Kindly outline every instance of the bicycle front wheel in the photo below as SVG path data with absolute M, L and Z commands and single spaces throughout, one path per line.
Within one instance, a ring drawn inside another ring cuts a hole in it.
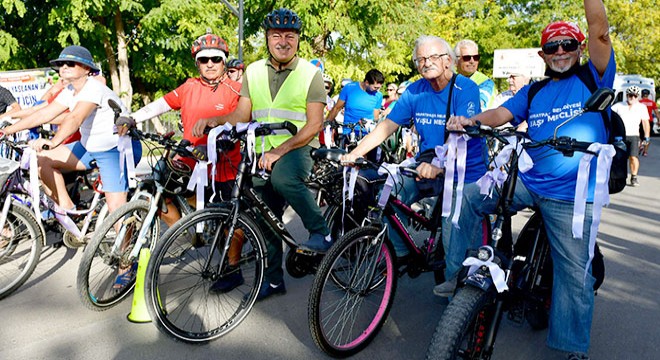
M 39 260 L 45 235 L 37 220 L 31 211 L 25 207 L 17 204 L 12 204 L 3 228 L 0 231 L 0 299 L 5 298 L 26 282 L 35 269 Z
M 140 230 L 143 226 L 150 226 L 150 230 L 147 234 L 144 246 L 153 246 L 159 233 L 160 219 L 146 219 L 150 203 L 144 200 L 133 200 L 121 206 L 108 216 L 94 233 L 92 239 L 85 249 L 77 274 L 77 285 L 79 296 L 83 304 L 88 308 L 95 311 L 104 311 L 118 304 L 130 294 L 135 284 L 135 277 L 137 270 L 138 257 L 132 257 L 131 254 L 135 248 Z M 124 239 L 116 247 L 115 244 L 118 234 Z
M 444 312 L 437 326 L 428 349 L 426 359 L 431 360 L 472 359 L 490 359 L 491 355 L 485 347 L 485 333 L 492 321 L 495 302 L 494 293 L 467 286 L 458 291 Z
M 190 343 L 204 343 L 222 336 L 240 324 L 249 313 L 253 306 L 264 276 L 265 259 L 262 233 L 253 220 L 244 214 L 239 214 L 234 235 L 231 239 L 232 245 L 224 258 L 222 269 L 220 262 L 232 217 L 229 210 L 222 208 L 208 208 L 192 213 L 178 222 L 166 232 L 154 250 L 146 272 L 145 285 L 147 307 L 152 319 L 160 331 L 178 340 Z M 233 285 L 218 291 L 214 285 L 221 281 L 227 281 L 233 275 Z M 237 260 L 237 266 L 229 267 L 231 252 Z
M 388 316 L 393 302 L 397 280 L 394 251 L 390 242 L 378 237 L 385 236 L 378 227 L 365 227 L 351 230 L 333 246 L 323 259 L 313 283 L 308 304 L 308 312 L 310 332 L 317 346 L 325 352 L 333 356 L 344 357 L 357 353 L 369 344 L 377 334 Z

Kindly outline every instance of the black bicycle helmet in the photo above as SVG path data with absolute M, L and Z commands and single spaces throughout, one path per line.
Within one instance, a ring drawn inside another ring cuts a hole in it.
M 301 21 L 297 14 L 291 10 L 284 8 L 274 10 L 266 16 L 262 24 L 265 31 L 272 29 L 286 29 L 295 30 L 296 32 L 300 32 L 302 25 Z
M 234 68 L 236 69 L 243 70 L 244 68 L 244 64 L 241 60 L 237 59 L 230 59 L 227 64 L 227 68 L 230 69 Z

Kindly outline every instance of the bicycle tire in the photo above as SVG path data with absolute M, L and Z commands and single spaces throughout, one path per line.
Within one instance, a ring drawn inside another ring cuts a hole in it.
M 7 297 L 25 283 L 34 271 L 38 264 L 45 237 L 45 232 L 32 212 L 24 206 L 12 203 L 8 213 L 4 228 L 0 230 L 0 243 L 5 243 L 5 247 L 0 247 L 0 299 Z
M 434 333 L 426 355 L 426 360 L 447 360 L 460 358 L 465 359 L 489 359 L 491 355 L 485 353 L 483 347 L 479 347 L 483 334 L 488 326 L 488 319 L 492 319 L 491 312 L 494 307 L 494 293 L 469 286 L 465 286 L 459 290 L 445 310 L 438 324 Z
M 128 284 L 120 288 L 115 288 L 115 282 L 118 276 L 119 269 L 130 269 L 137 266 L 138 258 L 129 258 L 134 247 L 140 230 L 144 224 L 145 218 L 149 210 L 150 203 L 145 200 L 133 200 L 121 206 L 104 219 L 98 230 L 94 232 L 92 239 L 85 249 L 77 273 L 77 288 L 80 299 L 84 306 L 91 310 L 98 311 L 103 311 L 117 305 L 130 294 L 135 285 L 135 278 L 131 279 Z M 160 220 L 156 215 L 151 222 L 151 233 L 148 233 L 144 246 L 153 246 L 160 232 Z M 117 236 L 116 224 L 128 234 L 124 243 L 124 249 L 117 253 L 110 253 Z
M 241 252 L 240 267 L 244 283 L 224 293 L 211 293 L 210 288 L 216 280 L 222 276 L 222 269 L 218 269 L 224 237 L 219 238 L 217 249 L 210 249 L 214 237 L 222 234 L 231 219 L 231 212 L 224 208 L 208 208 L 192 213 L 172 226 L 163 236 L 155 248 L 146 271 L 145 279 L 146 301 L 149 313 L 154 323 L 160 331 L 176 340 L 194 344 L 205 343 L 225 335 L 241 323 L 252 309 L 264 276 L 265 258 L 262 232 L 256 223 L 244 213 L 238 214 L 237 227 L 243 231 L 245 240 Z M 202 234 L 195 232 L 199 224 L 204 227 Z M 205 269 L 205 263 L 210 255 L 210 267 Z
M 327 354 L 337 357 L 345 357 L 353 355 L 365 348 L 376 336 L 387 318 L 393 302 L 397 281 L 394 251 L 390 242 L 386 240 L 375 246 L 371 243 L 381 230 L 375 226 L 353 229 L 338 241 L 325 256 L 314 279 L 308 303 L 308 314 L 310 331 L 316 345 Z M 371 266 L 382 271 L 377 278 L 363 277 L 369 274 Z M 349 319 L 351 324 L 345 324 Z M 354 310 L 359 307 L 359 312 Z M 372 294 L 375 299 L 371 300 Z

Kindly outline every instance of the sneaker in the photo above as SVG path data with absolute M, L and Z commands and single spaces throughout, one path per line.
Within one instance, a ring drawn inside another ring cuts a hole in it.
M 244 284 L 244 279 L 240 268 L 233 270 L 229 273 L 222 276 L 214 283 L 210 287 L 209 291 L 216 293 L 225 293 L 230 291 L 234 289 L 239 286 Z
M 567 360 L 588 360 L 590 359 L 588 355 L 583 353 L 577 352 L 573 352 L 575 353 L 570 353 L 567 358 Z
M 639 186 L 639 184 L 638 180 L 636 176 L 633 176 L 631 179 L 631 186 L 635 187 L 638 186 Z
M 450 297 L 453 295 L 457 285 L 457 278 L 454 278 L 454 279 L 446 281 L 434 287 L 433 291 L 434 295 L 441 297 Z
M 256 301 L 261 301 L 273 295 L 277 295 L 278 294 L 282 295 L 286 294 L 286 289 L 283 280 L 279 285 L 275 286 L 266 281 L 262 283 L 257 296 Z
M 318 233 L 312 233 L 309 238 L 307 242 L 301 245 L 301 248 L 305 249 L 322 254 L 326 253 L 328 251 L 332 244 L 331 236 L 329 235 L 325 236 Z

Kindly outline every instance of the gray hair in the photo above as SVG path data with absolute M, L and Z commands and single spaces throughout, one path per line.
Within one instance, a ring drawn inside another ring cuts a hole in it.
M 459 57 L 462 55 L 460 49 L 464 47 L 475 47 L 477 51 L 477 53 L 479 52 L 479 48 L 476 42 L 472 40 L 466 39 L 459 41 L 456 45 L 454 49 L 454 51 L 457 57 Z
M 429 35 L 422 35 L 415 40 L 413 53 L 412 56 L 414 62 L 417 52 L 418 48 L 423 45 L 430 42 L 437 42 L 441 44 L 445 47 L 447 54 L 451 57 L 452 69 L 453 71 L 453 65 L 456 60 L 456 55 L 447 41 L 437 36 Z

